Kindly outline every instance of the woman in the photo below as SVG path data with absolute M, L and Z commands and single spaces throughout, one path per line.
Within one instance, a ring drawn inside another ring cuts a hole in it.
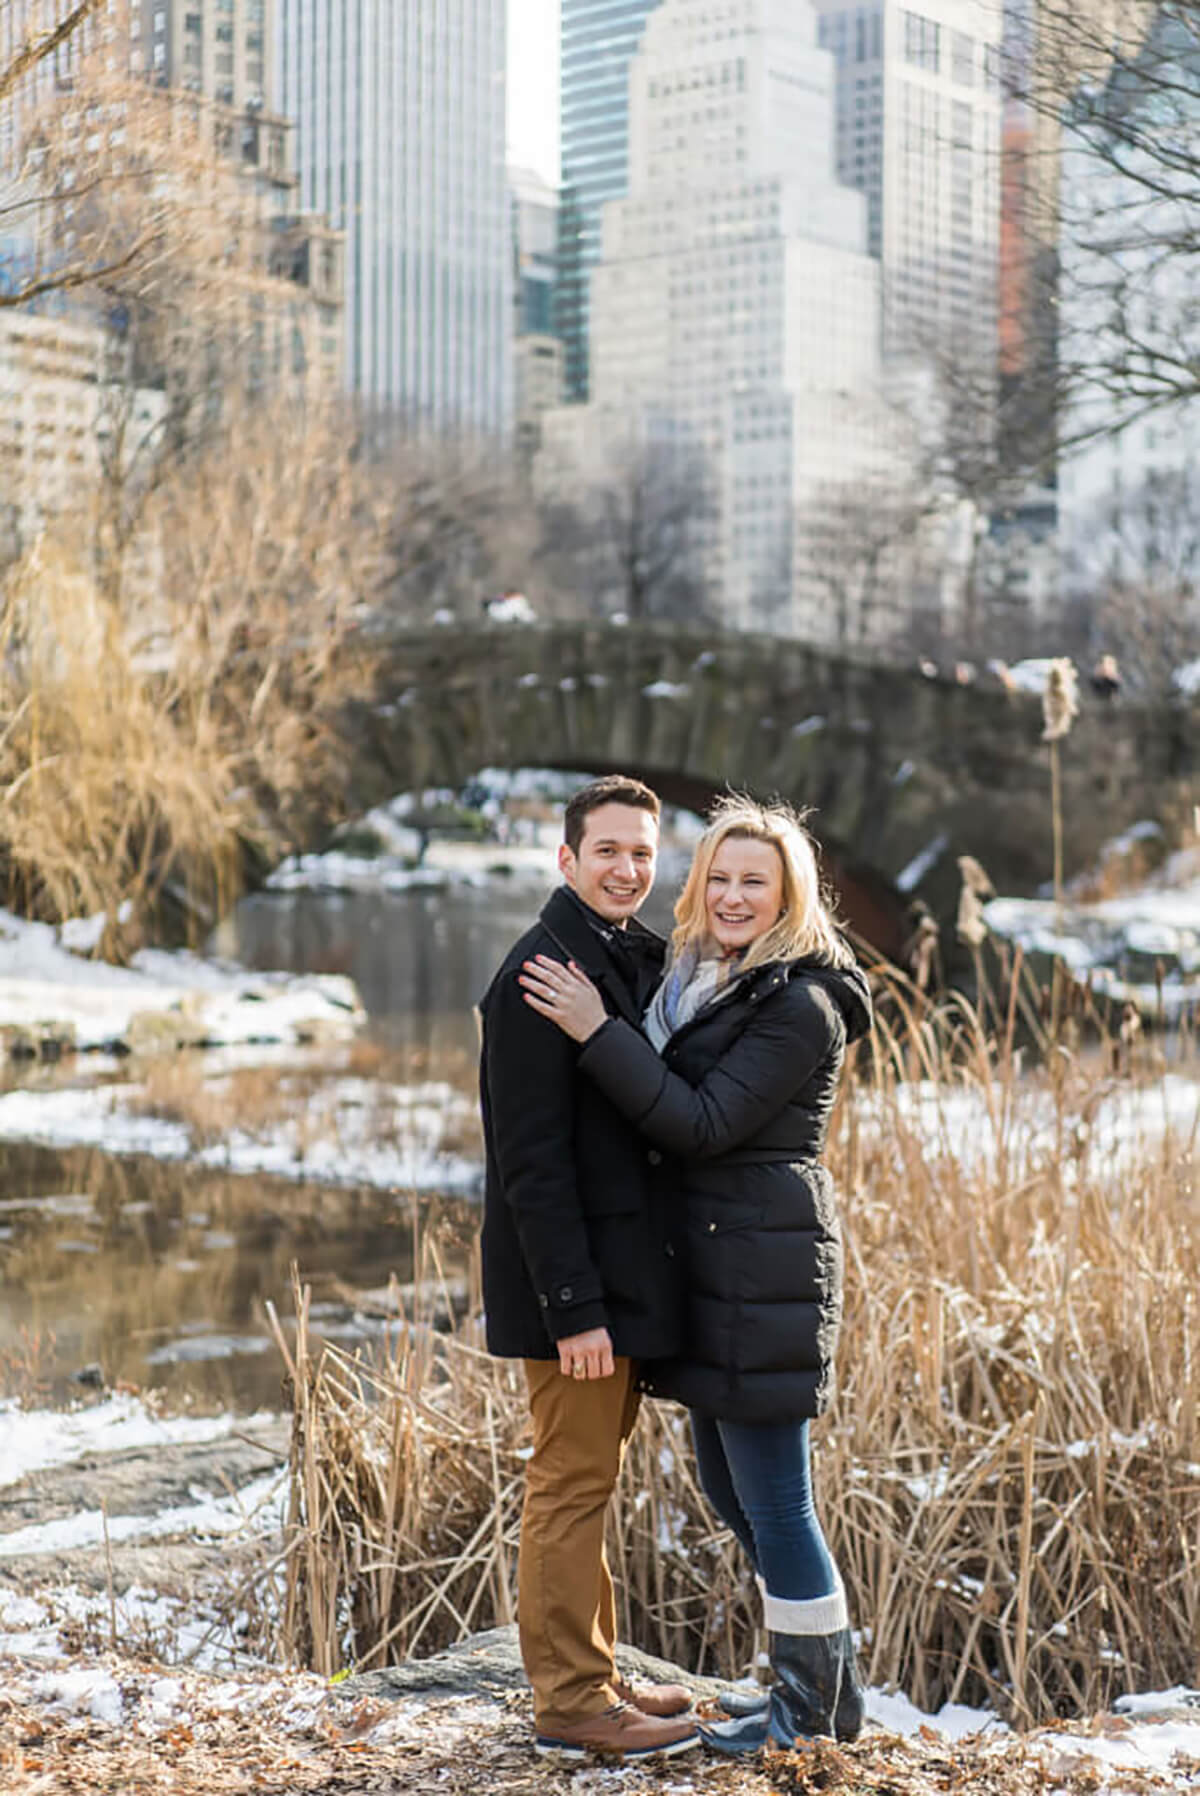
M 527 1002 L 582 1044 L 580 1066 L 655 1145 L 679 1157 L 687 1248 L 688 1327 L 683 1356 L 643 1367 L 645 1390 L 685 1401 L 691 1411 L 700 1480 L 713 1506 L 743 1544 L 763 1590 L 774 1682 L 766 1702 L 702 1731 L 711 1745 L 728 1754 L 819 1734 L 853 1739 L 862 1725 L 863 1708 L 842 1584 L 812 1504 L 808 1424 L 829 1402 L 841 1305 L 842 1248 L 830 1177 L 820 1161 L 846 1044 L 870 1028 L 868 986 L 822 900 L 813 843 L 792 811 L 732 796 L 717 804 L 679 899 L 669 967 L 639 1030 L 606 1014 L 595 987 L 579 969 L 540 955 L 521 974 Z

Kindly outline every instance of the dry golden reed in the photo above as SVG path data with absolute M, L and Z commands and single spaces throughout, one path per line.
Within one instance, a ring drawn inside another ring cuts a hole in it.
M 1049 1042 L 1044 1073 L 1020 1076 L 1015 979 L 991 1027 L 960 997 L 936 1007 L 905 982 L 893 983 L 843 1101 L 828 1155 L 842 1194 L 847 1243 L 847 1297 L 837 1402 L 815 1436 L 819 1500 L 832 1547 L 845 1577 L 870 1679 L 900 1686 L 926 1709 L 950 1699 L 989 1703 L 1020 1724 L 1104 1709 L 1118 1692 L 1197 1681 L 1200 1610 L 1200 1258 L 1195 1129 L 1165 1135 L 1154 1119 L 1172 1089 L 1141 1073 L 1117 1079 Z M 519 1368 L 485 1356 L 477 1319 L 446 1335 L 410 1314 L 373 1364 L 330 1347 L 314 1364 L 302 1298 L 297 1337 L 285 1339 L 295 1399 L 284 1656 L 328 1672 L 429 1652 L 470 1631 L 512 1619 L 526 1427 Z M 697 1670 L 740 1673 L 756 1647 L 758 1604 L 744 1561 L 699 1494 L 682 1413 L 647 1404 L 627 1457 L 609 1551 L 618 1577 L 622 1637 Z M 437 1287 L 436 1236 L 421 1248 L 425 1276 Z

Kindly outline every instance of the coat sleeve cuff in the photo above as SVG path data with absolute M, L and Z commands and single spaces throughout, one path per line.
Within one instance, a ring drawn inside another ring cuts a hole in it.
M 565 1307 L 555 1305 L 543 1308 L 543 1318 L 550 1336 L 555 1341 L 584 1333 L 590 1330 L 609 1327 L 607 1311 L 603 1302 L 597 1298 Z

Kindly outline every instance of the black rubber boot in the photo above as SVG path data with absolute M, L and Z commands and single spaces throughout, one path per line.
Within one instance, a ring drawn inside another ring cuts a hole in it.
M 769 1703 L 769 1692 L 765 1689 L 754 1691 L 743 1688 L 723 1692 L 717 1699 L 719 1705 L 725 1713 L 733 1717 L 740 1717 L 766 1711 Z
M 771 1736 L 776 1743 L 790 1745 L 796 1737 L 834 1736 L 842 1672 L 841 1633 L 829 1635 L 770 1635 L 770 1660 L 777 1679 L 771 1693 Z
M 850 1742 L 858 1738 L 865 1721 L 865 1704 L 863 1687 L 859 1677 L 852 1631 L 847 1627 L 837 1638 L 841 1661 L 841 1672 L 838 1696 L 834 1711 L 834 1735 L 839 1741 Z
M 789 1750 L 797 1739 L 834 1735 L 834 1717 L 838 1702 L 842 1667 L 841 1635 L 792 1635 L 770 1634 L 770 1659 L 775 1678 L 766 1705 L 726 1722 L 701 1724 L 701 1737 L 711 1749 L 728 1756 L 744 1756 L 760 1752 L 767 1743 Z

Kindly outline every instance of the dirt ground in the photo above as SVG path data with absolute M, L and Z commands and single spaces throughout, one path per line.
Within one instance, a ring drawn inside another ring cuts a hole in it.
M 311 1677 L 273 1672 L 227 1680 L 110 1658 L 78 1667 L 30 1668 L 27 1662 L 0 1661 L 0 1788 L 17 1796 L 384 1796 L 648 1796 L 797 1796 L 835 1791 L 855 1796 L 936 1796 L 955 1791 L 981 1796 L 1095 1796 L 1096 1791 L 1143 1792 L 1200 1788 L 1200 1762 L 1178 1763 L 1171 1775 L 1105 1770 L 1073 1749 L 1089 1745 L 1086 1728 L 950 1742 L 936 1734 L 907 1739 L 871 1730 L 853 1747 L 822 1743 L 745 1767 L 697 1754 L 620 1769 L 597 1761 L 570 1767 L 537 1758 L 531 1750 L 527 1697 L 517 1694 L 497 1703 L 459 1696 L 417 1697 L 401 1703 L 339 1697 Z M 73 1676 L 84 1680 L 96 1711 L 115 1702 L 119 1720 L 92 1713 Z M 1109 1717 L 1089 1731 L 1118 1733 L 1130 1724 Z

